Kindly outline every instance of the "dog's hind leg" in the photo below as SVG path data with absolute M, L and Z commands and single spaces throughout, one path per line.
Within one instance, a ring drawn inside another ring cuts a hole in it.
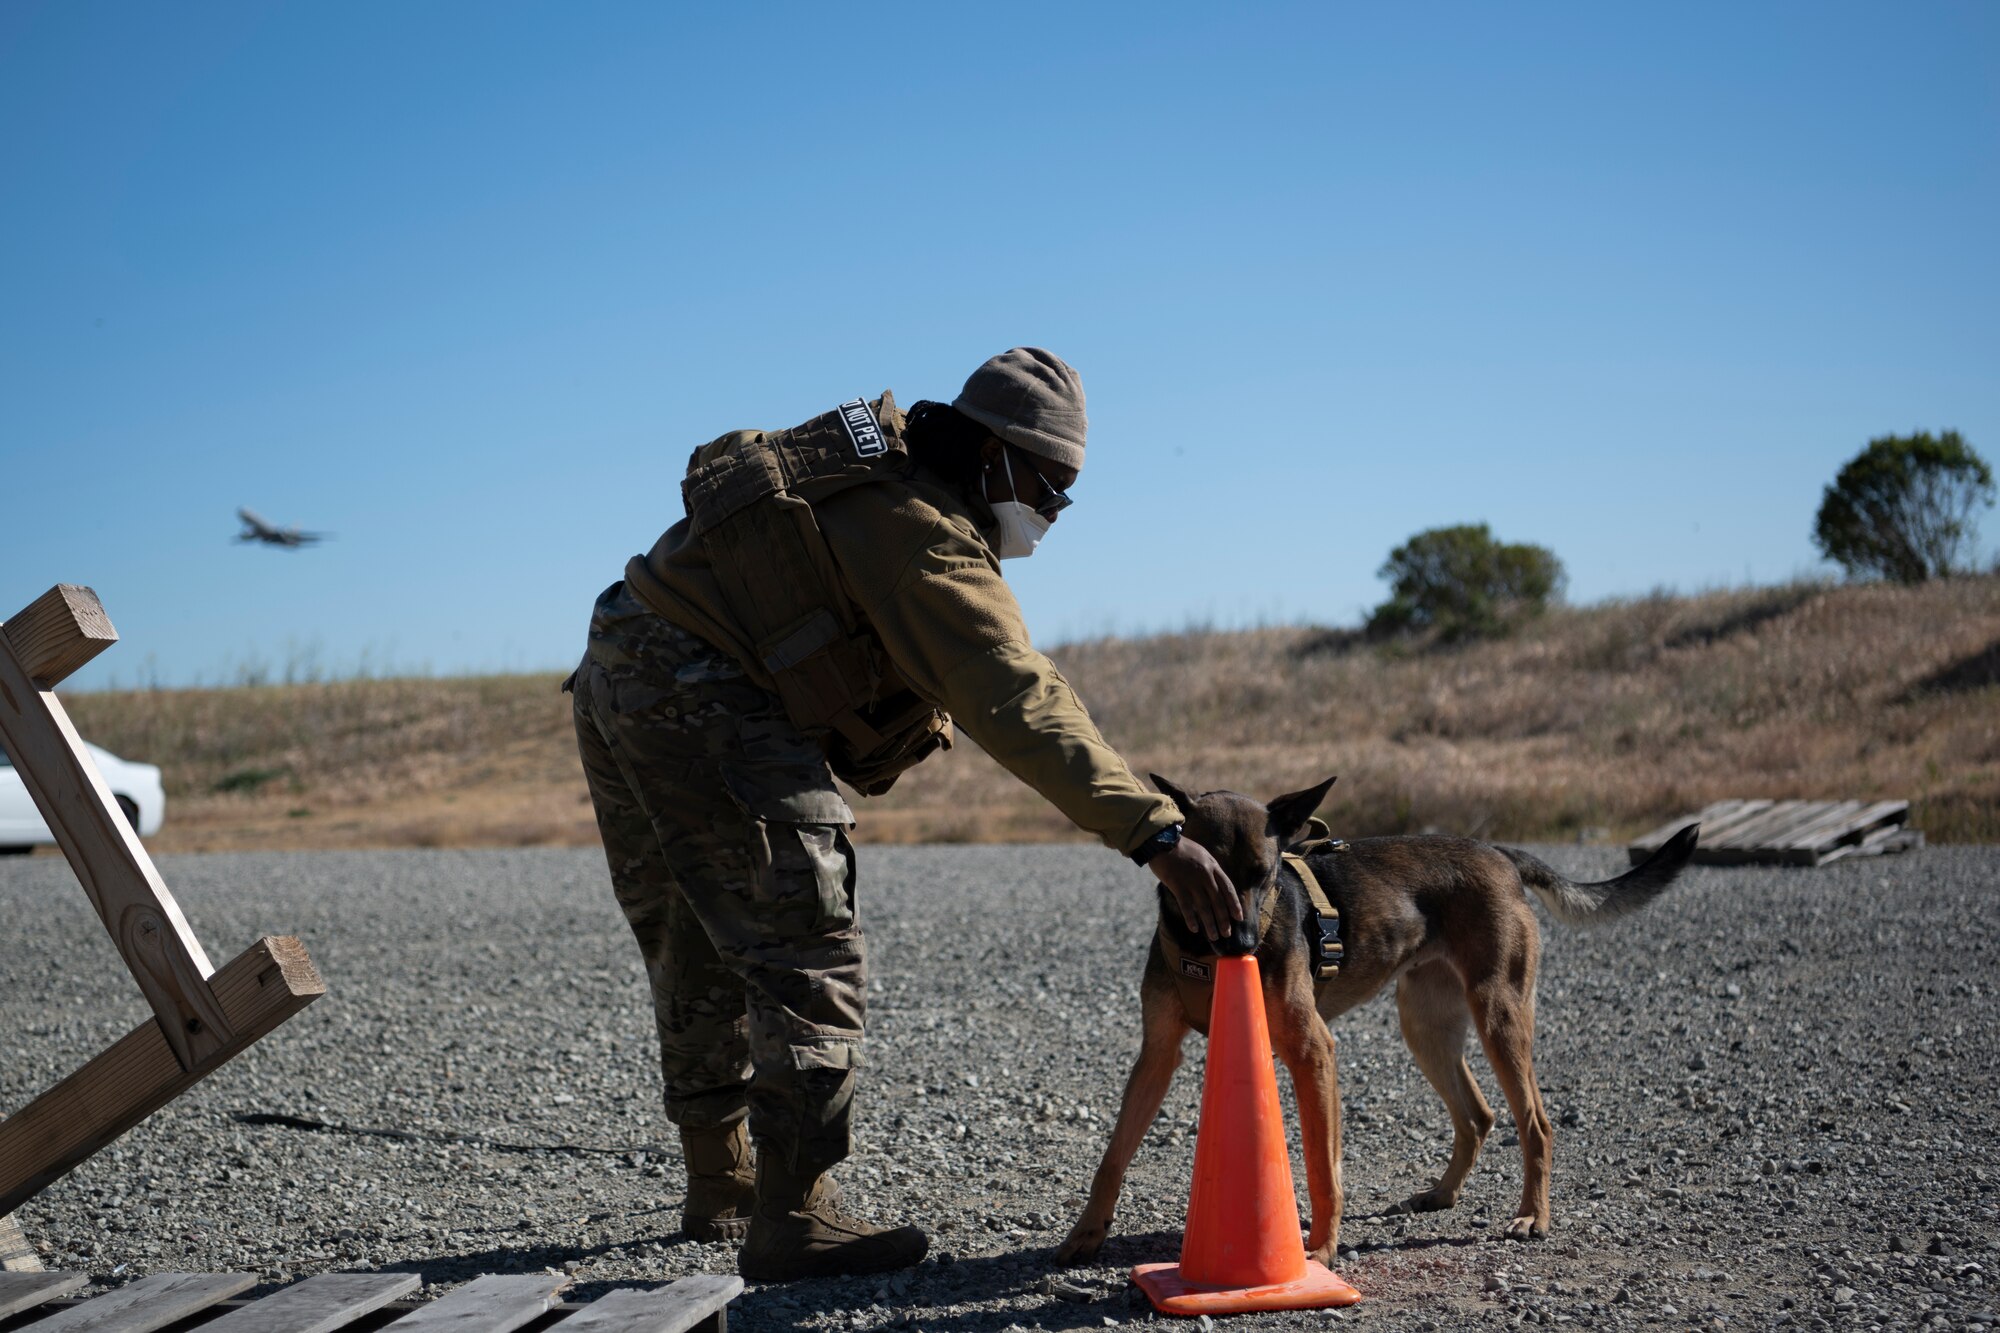
M 1056 1261 L 1065 1264 L 1086 1262 L 1096 1256 L 1109 1233 L 1124 1175 L 1162 1105 L 1173 1075 L 1182 1061 L 1181 1044 L 1191 1028 L 1170 978 L 1149 968 L 1141 988 L 1143 1032 L 1141 1050 L 1127 1082 L 1112 1136 L 1097 1170 L 1085 1210 L 1055 1253 Z
M 1486 975 L 1468 979 L 1466 993 L 1486 1053 L 1514 1117 L 1523 1160 L 1522 1196 L 1515 1215 L 1504 1231 L 1509 1238 L 1524 1239 L 1545 1236 L 1550 1228 L 1550 1177 L 1553 1131 L 1533 1069 L 1534 995 L 1535 955 L 1531 946 L 1524 961 L 1516 957 L 1513 967 L 1500 958 Z
M 1390 1208 L 1392 1214 L 1437 1211 L 1454 1207 L 1496 1117 L 1473 1078 L 1464 1053 L 1472 1021 L 1463 985 L 1448 963 L 1435 961 L 1413 968 L 1397 981 L 1397 1001 L 1402 1033 L 1417 1065 L 1444 1102 L 1452 1122 L 1454 1136 L 1451 1157 L 1445 1171 L 1431 1187 Z
M 1312 982 L 1302 951 L 1294 953 L 1276 995 L 1267 988 L 1269 1030 L 1274 1046 L 1291 1074 L 1299 1108 L 1302 1144 L 1312 1216 L 1306 1245 L 1309 1258 L 1331 1264 L 1337 1243 L 1343 1203 L 1341 1171 L 1341 1117 L 1335 1041 L 1315 1006 Z

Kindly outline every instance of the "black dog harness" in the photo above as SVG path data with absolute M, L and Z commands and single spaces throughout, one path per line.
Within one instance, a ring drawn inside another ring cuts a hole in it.
M 1306 857 L 1324 852 L 1343 853 L 1351 850 L 1347 840 L 1333 837 L 1324 821 L 1315 817 L 1308 820 L 1305 838 L 1284 854 L 1284 860 L 1299 876 L 1307 892 L 1313 911 L 1306 918 L 1305 927 L 1313 975 L 1337 975 L 1344 951 L 1340 930 L 1339 912 L 1307 864 Z

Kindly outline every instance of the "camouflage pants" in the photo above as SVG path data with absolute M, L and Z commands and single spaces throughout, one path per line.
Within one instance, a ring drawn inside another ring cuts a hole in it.
M 647 609 L 619 582 L 594 607 L 587 652 L 574 680 L 575 728 L 615 891 L 643 954 L 652 989 L 670 1120 L 691 1127 L 728 1125 L 747 1116 L 761 1152 L 779 1151 L 799 1170 L 823 1169 L 846 1157 L 865 1010 L 865 951 L 855 908 L 851 810 L 837 790 L 820 747 L 790 723 L 777 696 L 750 681 L 731 658 Z

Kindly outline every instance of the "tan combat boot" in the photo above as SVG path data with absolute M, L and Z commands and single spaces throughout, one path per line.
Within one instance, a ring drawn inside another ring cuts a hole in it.
M 777 1152 L 759 1152 L 756 1202 L 747 1239 L 739 1254 L 739 1273 L 748 1280 L 773 1281 L 876 1272 L 912 1266 L 924 1259 L 929 1238 L 917 1227 L 880 1228 L 847 1216 L 838 1209 L 838 1189 L 826 1175 L 800 1176 L 778 1161 Z
M 750 1142 L 742 1120 L 724 1128 L 679 1128 L 688 1176 L 688 1188 L 682 1216 L 683 1231 L 694 1240 L 706 1242 L 744 1239 L 756 1200 L 755 1174 L 751 1159 Z

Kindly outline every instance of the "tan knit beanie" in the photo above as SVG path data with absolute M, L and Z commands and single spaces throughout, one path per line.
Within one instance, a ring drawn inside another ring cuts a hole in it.
M 1087 422 L 1083 389 L 1077 373 L 1055 355 L 1039 348 L 1017 347 L 990 359 L 971 374 L 952 407 L 1023 450 L 1079 471 L 1083 464 Z

